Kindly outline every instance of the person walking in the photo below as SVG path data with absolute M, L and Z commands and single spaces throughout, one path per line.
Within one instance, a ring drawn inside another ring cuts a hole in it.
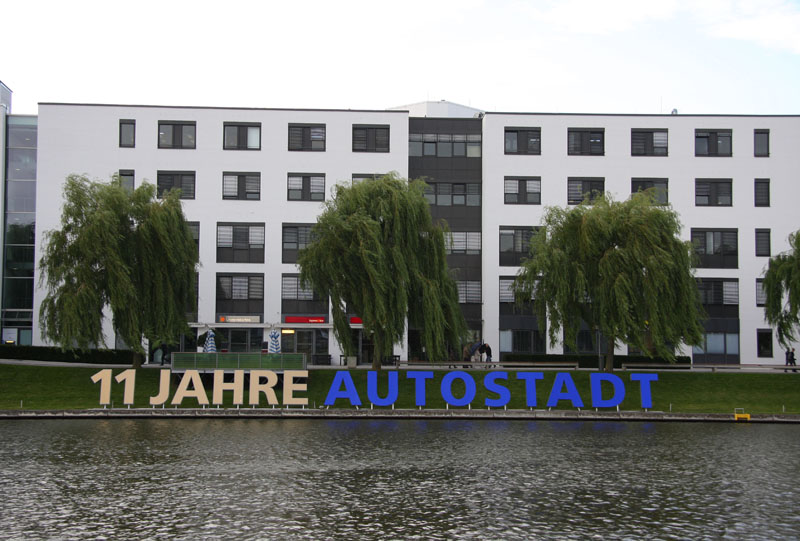
M 485 350 L 486 360 L 485 358 L 486 363 L 491 363 L 492 361 L 492 351 L 490 346 L 487 342 L 485 345 Z
M 785 367 L 787 367 L 791 365 L 791 360 L 792 352 L 791 350 L 787 348 L 785 355 Z M 785 374 L 787 372 L 787 368 L 785 368 L 784 370 Z
M 789 365 L 793 367 L 792 372 L 797 372 L 796 367 L 796 363 L 795 348 L 792 348 L 791 353 L 789 359 Z

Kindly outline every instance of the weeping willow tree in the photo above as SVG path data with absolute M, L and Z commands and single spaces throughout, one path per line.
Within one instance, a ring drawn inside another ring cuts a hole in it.
M 109 184 L 92 181 L 83 176 L 69 175 L 64 186 L 64 200 L 60 228 L 44 233 L 43 254 L 40 261 L 40 283 L 47 291 L 40 308 L 40 327 L 44 338 L 66 349 L 82 349 L 105 344 L 102 331 L 103 311 L 107 305 L 113 312 L 113 328 L 136 353 L 142 354 L 142 336 L 157 344 L 172 343 L 187 330 L 186 313 L 195 309 L 195 273 L 198 262 L 198 250 L 184 217 L 177 189 L 165 194 L 161 200 L 155 200 L 155 186 L 145 183 L 133 191 L 123 187 L 116 176 Z
M 766 299 L 764 308 L 766 321 L 777 329 L 777 336 L 781 346 L 788 349 L 796 339 L 796 332 L 800 322 L 800 231 L 789 235 L 789 242 L 791 249 L 770 259 L 767 270 L 764 277 L 763 288 Z
M 692 245 L 679 239 L 680 224 L 676 213 L 669 208 L 655 204 L 653 193 L 637 193 L 625 202 L 616 202 L 604 196 L 569 209 L 554 207 L 548 208 L 543 219 L 543 227 L 531 242 L 531 257 L 524 262 L 514 284 L 515 293 L 520 301 L 533 298 L 534 309 L 543 331 L 548 321 L 551 346 L 556 344 L 563 327 L 565 344 L 575 349 L 581 319 L 604 334 L 608 342 L 605 371 L 613 370 L 614 346 L 620 342 L 636 347 L 651 357 L 655 355 L 674 361 L 673 347 L 682 342 L 690 345 L 699 344 L 702 338 L 704 314 L 692 270 Z
M 457 287 L 448 270 L 445 251 L 444 229 L 433 224 L 428 204 L 424 197 L 424 183 L 417 181 L 408 182 L 392 173 L 382 178 L 364 181 L 350 186 L 337 186 L 333 199 L 327 203 L 312 231 L 313 241 L 298 254 L 301 283 L 312 287 L 322 298 L 331 298 L 334 334 L 348 356 L 354 353 L 347 312 L 356 314 L 362 319 L 364 332 L 372 338 L 375 348 L 374 369 L 380 369 L 380 360 L 391 353 L 393 345 L 401 341 L 407 321 L 421 328 L 421 340 L 432 362 L 448 359 L 448 346 L 457 350 L 467 327 L 458 304 Z

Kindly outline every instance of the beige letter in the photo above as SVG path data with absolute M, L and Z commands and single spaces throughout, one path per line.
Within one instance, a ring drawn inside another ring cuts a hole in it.
M 154 397 L 150 397 L 150 405 L 156 406 L 164 404 L 167 400 L 169 396 L 170 379 L 171 371 L 168 369 L 162 369 L 160 372 L 160 377 L 159 394 Z
M 286 370 L 284 373 L 283 398 L 283 405 L 308 405 L 308 397 L 299 398 L 301 397 L 296 398 L 292 395 L 296 391 L 307 391 L 307 383 L 295 383 L 294 378 L 308 378 L 308 370 Z
M 134 403 L 135 380 L 136 374 L 136 370 L 132 369 L 127 369 L 117 375 L 115 379 L 118 383 L 125 382 L 124 388 L 123 401 L 124 405 L 133 405 Z
M 267 399 L 268 405 L 274 405 L 278 404 L 278 400 L 274 388 L 278 381 L 277 374 L 271 370 L 250 370 L 249 405 L 259 405 L 260 393 L 263 392 Z M 260 377 L 267 377 L 266 383 L 260 383 Z
M 110 369 L 104 369 L 92 375 L 91 379 L 93 383 L 101 382 L 100 393 L 100 405 L 110 405 L 111 384 L 112 370 Z
M 209 405 L 208 398 L 198 371 L 196 370 L 187 370 L 183 376 L 172 400 L 172 405 L 180 405 L 185 398 L 197 398 L 199 405 Z M 191 382 L 193 389 L 189 391 L 188 387 Z
M 224 370 L 214 370 L 214 382 L 212 402 L 215 405 L 221 405 L 223 402 L 223 391 L 228 390 L 233 392 L 233 404 L 240 406 L 243 402 L 244 374 L 244 370 L 234 370 L 234 381 L 231 383 L 224 383 L 224 377 L 225 373 Z

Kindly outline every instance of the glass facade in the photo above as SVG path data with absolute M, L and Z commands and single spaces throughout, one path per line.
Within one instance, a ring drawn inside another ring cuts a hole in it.
M 32 327 L 35 224 L 37 142 L 38 136 L 37 116 L 9 116 L 7 120 L 5 201 L 3 263 L 2 318 L 3 340 L 14 340 L 17 344 L 30 345 L 32 338 Z

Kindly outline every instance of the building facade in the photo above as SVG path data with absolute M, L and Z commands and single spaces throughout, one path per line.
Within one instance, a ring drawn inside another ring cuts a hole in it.
M 310 228 L 336 185 L 395 171 L 404 177 L 426 179 L 433 218 L 446 220 L 452 233 L 448 259 L 458 284 L 460 301 L 473 337 L 491 343 L 496 358 L 516 354 L 565 352 L 561 345 L 550 347 L 533 316 L 514 307 L 509 287 L 547 206 L 577 205 L 589 193 L 608 192 L 617 200 L 650 186 L 681 215 L 684 239 L 695 241 L 699 255 L 698 285 L 708 316 L 703 347 L 682 350 L 698 363 L 783 364 L 775 333 L 764 322 L 759 280 L 770 257 L 788 248 L 787 236 L 797 228 L 792 206 L 800 193 L 794 178 L 800 170 L 800 117 L 791 116 L 604 115 L 493 113 L 436 101 L 384 111 L 205 108 L 41 103 L 39 109 L 33 179 L 8 178 L 12 151 L 27 149 L 12 135 L 13 117 L 6 119 L 6 238 L 13 223 L 36 223 L 34 244 L 19 236 L 5 240 L 3 328 L 27 329 L 34 344 L 44 344 L 38 330 L 38 310 L 43 294 L 31 256 L 46 232 L 59 224 L 63 180 L 72 172 L 103 180 L 117 173 L 128 186 L 148 181 L 161 191 L 180 186 L 186 216 L 198 240 L 201 264 L 198 279 L 198 311 L 189 317 L 198 334 L 211 326 L 221 331 L 222 346 L 232 351 L 259 350 L 271 329 L 281 330 L 283 350 L 307 353 L 314 360 L 340 362 L 341 350 L 332 335 L 329 304 L 298 284 L 297 253 L 308 241 Z M 402 358 L 424 358 L 417 329 L 411 328 L 395 353 Z M 371 360 L 371 345 L 354 319 L 353 330 L 362 363 Z M 25 279 L 32 285 L 28 313 L 13 313 L 26 294 L 16 293 Z M 598 350 L 589 328 L 578 334 L 581 353 Z M 9 183 L 32 182 L 35 205 L 19 203 L 25 187 Z M 196 335 L 182 338 L 181 349 L 196 348 Z M 105 326 L 108 346 L 117 344 L 109 321 Z M 11 316 L 30 315 L 27 328 Z M 629 353 L 624 345 L 616 353 Z

